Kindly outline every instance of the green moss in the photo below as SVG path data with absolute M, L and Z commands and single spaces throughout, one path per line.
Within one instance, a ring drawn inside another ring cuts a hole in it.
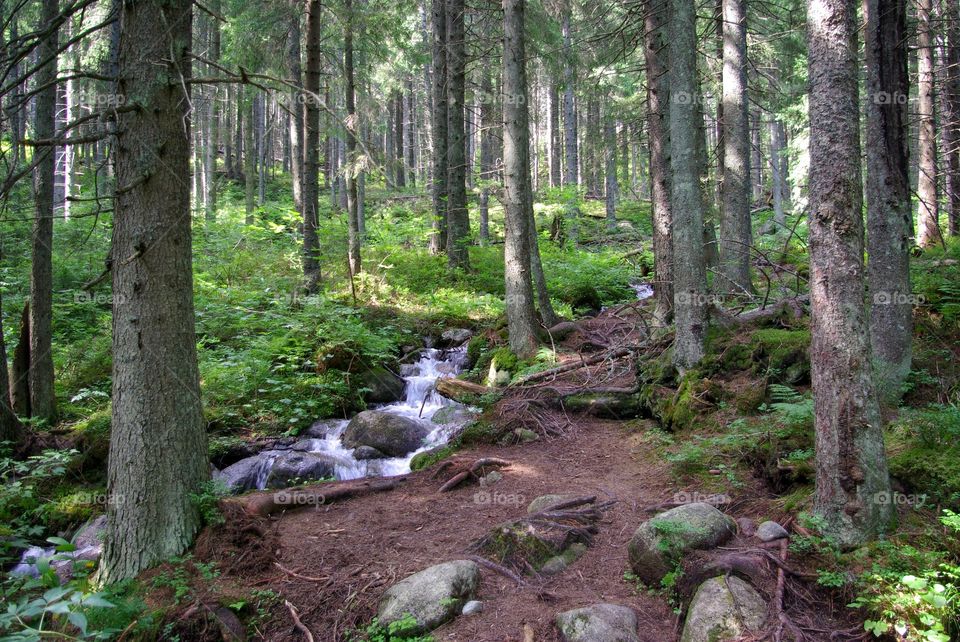
M 769 328 L 755 331 L 751 337 L 752 357 L 757 366 L 758 372 L 762 368 L 776 381 L 791 384 L 807 383 L 811 373 L 808 353 L 810 342 L 810 331 L 805 329 L 791 330 L 779 328 Z
M 105 468 L 109 448 L 111 420 L 111 410 L 108 408 L 95 412 L 72 426 L 69 437 L 79 454 L 71 464 L 70 468 L 74 472 L 83 472 L 88 473 L 95 470 Z
M 498 370 L 504 370 L 508 371 L 512 374 L 518 370 L 520 365 L 520 360 L 509 348 L 501 347 L 492 352 L 491 359 L 491 364 Z
M 758 385 L 745 386 L 735 397 L 735 404 L 737 408 L 741 413 L 748 414 L 756 412 L 764 402 L 766 397 L 766 386 L 764 382 L 757 382 Z
M 501 432 L 495 425 L 488 421 L 484 420 L 478 420 L 466 426 L 460 435 L 458 441 L 461 445 L 488 444 L 496 443 L 501 436 Z
M 960 508 L 960 448 L 935 448 L 920 446 L 913 446 L 892 455 L 889 460 L 890 474 L 900 480 L 911 493 L 926 495 L 928 501 L 945 504 L 955 509 Z
M 507 523 L 497 527 L 480 542 L 479 549 L 489 557 L 509 567 L 521 569 L 531 567 L 538 570 L 548 561 L 561 553 L 553 544 L 537 536 L 535 530 L 522 523 Z
M 417 471 L 431 466 L 453 455 L 458 450 L 455 445 L 448 444 L 444 446 L 419 453 L 412 458 L 410 464 L 411 471 Z

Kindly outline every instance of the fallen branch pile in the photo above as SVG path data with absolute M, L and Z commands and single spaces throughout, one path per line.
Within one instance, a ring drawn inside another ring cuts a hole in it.
M 454 489 L 469 479 L 470 480 L 478 481 L 492 469 L 510 466 L 511 462 L 506 460 L 495 458 L 480 458 L 467 467 L 460 470 L 452 476 L 440 487 L 438 492 L 447 492 Z M 434 474 L 435 477 L 441 472 L 452 465 L 456 466 L 456 462 L 451 462 L 447 461 Z

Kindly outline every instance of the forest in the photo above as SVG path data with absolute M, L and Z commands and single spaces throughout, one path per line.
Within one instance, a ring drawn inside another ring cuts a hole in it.
M 0 640 L 371 642 L 949 642 L 960 639 L 960 4 L 954 0 L 260 0 L 0 0 Z

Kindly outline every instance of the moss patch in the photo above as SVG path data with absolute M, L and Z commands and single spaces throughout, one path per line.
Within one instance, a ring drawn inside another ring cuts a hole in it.
M 425 451 L 417 454 L 411 459 L 410 466 L 412 471 L 417 471 L 431 466 L 453 455 L 458 450 L 455 445 L 449 444 L 444 446 Z

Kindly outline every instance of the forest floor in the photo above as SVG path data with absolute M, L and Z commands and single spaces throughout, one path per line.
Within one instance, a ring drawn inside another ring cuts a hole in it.
M 548 641 L 559 640 L 553 621 L 558 612 L 604 602 L 631 606 L 639 615 L 641 640 L 663 642 L 679 639 L 683 614 L 673 591 L 647 589 L 629 578 L 627 543 L 640 523 L 667 507 L 698 497 L 719 497 L 717 487 L 724 487 L 723 511 L 735 518 L 790 520 L 771 492 L 759 478 L 729 486 L 716 482 L 699 485 L 680 478 L 656 446 L 656 422 L 649 419 L 606 419 L 541 408 L 537 420 L 559 428 L 557 436 L 525 444 L 463 446 L 453 457 L 454 465 L 490 457 L 508 460 L 510 465 L 500 469 L 503 477 L 492 486 L 462 485 L 447 493 L 438 490 L 449 475 L 439 463 L 408 475 L 395 489 L 274 515 L 259 526 L 270 549 L 257 551 L 258 563 L 238 565 L 233 573 L 226 560 L 247 548 L 235 538 L 237 528 L 209 530 L 197 545 L 197 559 L 213 556 L 225 572 L 203 590 L 209 599 L 224 603 L 225 596 L 267 589 L 280 596 L 258 628 L 264 640 L 303 641 L 284 603 L 289 601 L 316 639 L 329 642 L 353 639 L 375 616 L 378 601 L 386 589 L 404 577 L 438 563 L 470 557 L 472 544 L 499 525 L 523 516 L 530 501 L 541 495 L 596 496 L 598 502 L 611 502 L 586 553 L 557 576 L 528 578 L 523 586 L 503 574 L 484 567 L 478 597 L 483 603 L 483 613 L 457 618 L 432 632 L 433 639 L 467 642 Z M 864 632 L 844 603 L 834 604 L 812 584 L 787 598 L 786 607 L 794 621 L 809 623 L 825 632 L 808 631 L 810 640 L 829 639 L 832 631 Z M 606 386 L 627 386 L 634 367 L 622 359 L 564 373 L 526 389 L 527 398 L 547 389 L 580 387 L 587 381 Z M 565 341 L 566 359 L 577 359 L 575 348 L 600 335 L 626 343 L 637 338 L 634 330 L 618 334 L 622 319 L 613 311 L 582 324 L 582 331 Z M 176 626 L 184 639 L 222 639 L 216 630 L 204 638 L 205 619 L 191 622 L 186 618 Z M 763 563 L 765 581 L 759 587 L 773 597 L 777 567 Z M 725 550 L 756 549 L 756 541 L 742 533 Z M 509 410 L 509 398 L 499 404 Z

